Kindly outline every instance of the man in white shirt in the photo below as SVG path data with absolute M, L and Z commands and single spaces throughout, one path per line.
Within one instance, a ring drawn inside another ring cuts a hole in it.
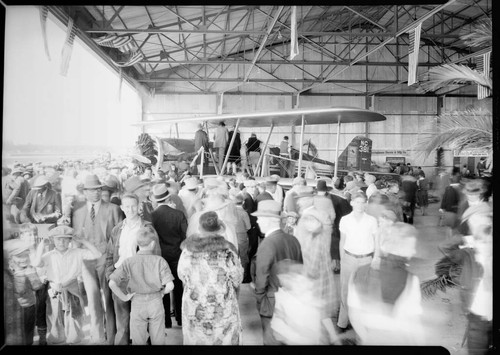
M 340 275 L 341 289 L 341 297 L 340 308 L 337 325 L 341 330 L 345 330 L 349 324 L 347 308 L 347 297 L 348 283 L 352 273 L 361 265 L 370 264 L 374 258 L 378 258 L 379 253 L 378 248 L 378 243 L 377 220 L 373 217 L 365 213 L 367 198 L 363 192 L 357 192 L 352 195 L 350 204 L 353 208 L 352 212 L 341 218 L 339 225 L 341 236 L 339 245 L 341 265 Z

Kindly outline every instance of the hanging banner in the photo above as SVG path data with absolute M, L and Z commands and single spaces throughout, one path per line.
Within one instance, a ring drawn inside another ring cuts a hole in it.
M 295 56 L 299 54 L 298 40 L 297 25 L 297 6 L 292 6 L 291 25 L 291 32 L 290 49 L 290 53 L 289 60 L 292 60 Z
M 50 54 L 49 52 L 47 35 L 46 30 L 46 26 L 48 14 L 48 6 L 40 6 L 39 8 L 40 12 L 40 16 L 42 35 L 44 43 L 45 52 L 49 61 L 51 60 Z
M 415 28 L 409 31 L 410 43 L 409 42 L 408 67 L 408 86 L 414 85 L 417 81 L 417 74 L 419 51 L 420 42 L 421 26 L 420 22 Z

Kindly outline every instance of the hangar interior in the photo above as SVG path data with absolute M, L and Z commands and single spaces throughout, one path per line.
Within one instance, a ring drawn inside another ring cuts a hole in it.
M 467 82 L 449 85 L 436 91 L 424 92 L 419 84 L 432 68 L 447 64 L 460 64 L 479 71 L 486 53 L 491 53 L 491 42 L 473 46 L 462 38 L 479 24 L 491 21 L 493 10 L 492 0 L 449 0 L 407 5 L 374 5 L 311 6 L 181 5 L 149 6 L 94 5 L 90 6 L 42 6 L 39 10 L 68 28 L 109 66 L 135 87 L 142 100 L 142 115 L 137 121 L 151 121 L 168 118 L 179 118 L 179 124 L 143 126 L 142 131 L 160 137 L 194 138 L 195 123 L 182 123 L 182 118 L 207 116 L 217 114 L 274 111 L 313 107 L 354 107 L 377 111 L 388 118 L 382 122 L 344 124 L 341 128 L 340 148 L 346 147 L 354 137 L 360 135 L 373 139 L 372 160 L 381 166 L 390 158 L 401 158 L 434 174 L 435 155 L 424 159 L 418 155 L 416 145 L 425 125 L 444 112 L 460 111 L 472 107 L 492 111 L 492 97 L 478 99 L 478 87 Z M 315 144 L 321 159 L 334 161 L 336 124 L 326 125 L 306 125 L 304 138 Z M 284 135 L 290 135 L 293 147 L 299 144 L 298 127 L 277 127 L 268 143 L 279 144 Z M 240 129 L 244 141 L 252 131 L 263 140 L 268 131 L 267 127 Z M 445 146 L 444 166 L 464 162 Z M 409 79 L 415 69 L 416 83 L 410 85 Z M 410 65 L 416 52 L 418 66 Z

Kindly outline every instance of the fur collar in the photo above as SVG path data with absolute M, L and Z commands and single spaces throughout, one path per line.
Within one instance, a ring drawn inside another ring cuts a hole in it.
M 181 247 L 182 250 L 186 249 L 193 253 L 206 252 L 210 252 L 222 250 L 229 249 L 236 253 L 237 253 L 235 246 L 231 243 L 226 240 L 223 236 L 219 235 L 213 235 L 201 237 L 198 233 L 187 238 L 182 242 Z

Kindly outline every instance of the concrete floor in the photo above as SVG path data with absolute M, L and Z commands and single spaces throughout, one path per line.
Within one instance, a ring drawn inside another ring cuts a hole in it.
M 442 346 L 452 355 L 467 355 L 466 345 L 461 346 L 463 336 L 465 329 L 465 317 L 461 310 L 458 289 L 448 289 L 445 293 L 440 291 L 433 297 L 429 299 L 423 299 L 424 317 L 427 329 L 432 329 L 428 346 Z M 417 245 L 417 254 L 410 262 L 410 270 L 416 274 L 422 281 L 434 278 L 434 263 L 442 257 L 436 246 L 445 239 L 445 231 L 443 227 L 439 227 L 438 203 L 432 203 L 423 216 L 418 209 L 413 223 L 419 231 L 419 237 Z M 243 330 L 243 345 L 262 345 L 262 333 L 260 321 L 256 308 L 253 292 L 249 284 L 242 284 L 239 299 Z M 182 345 L 182 328 L 176 325 L 175 319 L 172 319 L 173 327 L 167 330 L 166 345 Z M 339 275 L 335 275 L 335 279 L 339 283 Z M 88 324 L 85 330 L 88 335 Z M 89 341 L 86 337 L 84 344 Z M 35 343 L 38 340 L 36 336 Z

